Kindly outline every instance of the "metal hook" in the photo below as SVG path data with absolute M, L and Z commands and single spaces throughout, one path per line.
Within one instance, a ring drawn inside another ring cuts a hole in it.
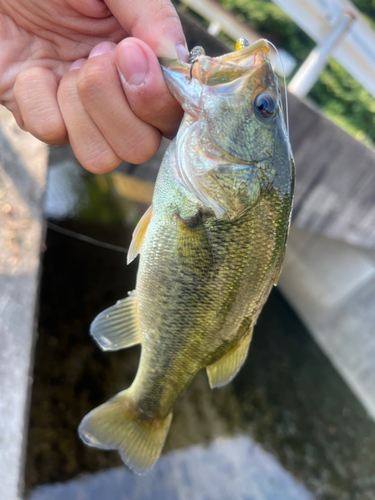
M 200 46 L 196 46 L 190 51 L 187 63 L 191 64 L 190 69 L 190 79 L 192 79 L 192 71 L 194 63 L 197 62 L 198 58 L 202 55 L 204 55 L 206 54 L 204 48 Z

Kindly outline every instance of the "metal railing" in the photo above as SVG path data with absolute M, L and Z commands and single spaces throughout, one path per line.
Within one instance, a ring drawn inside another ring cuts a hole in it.
M 289 84 L 289 89 L 301 98 L 307 94 L 315 82 L 330 56 L 334 58 L 361 84 L 375 97 L 375 32 L 356 7 L 348 0 L 273 0 L 290 18 L 318 44 Z M 248 38 L 251 43 L 259 39 L 260 35 L 238 19 L 214 0 L 181 0 L 186 5 L 211 23 L 207 31 L 216 36 L 220 30 L 234 40 L 242 36 Z M 296 64 L 295 59 L 280 47 L 279 51 L 286 76 L 290 75 Z M 271 61 L 275 70 L 279 75 L 284 74 L 276 53 L 273 49 L 270 54 Z
M 375 32 L 356 7 L 348 0 L 273 0 L 282 10 L 292 18 L 294 22 L 310 36 L 318 45 L 314 50 L 316 56 L 323 56 L 320 69 L 323 69 L 328 56 L 332 56 L 360 83 L 375 97 Z M 304 71 L 303 77 L 297 73 L 290 85 L 290 89 L 300 96 L 306 95 L 309 85 L 304 85 L 303 80 L 308 79 L 310 83 L 319 73 L 314 68 L 311 74 L 306 71 L 306 66 L 298 71 Z M 332 36 L 340 24 L 345 25 L 345 15 L 348 22 L 350 16 L 352 19 L 336 38 L 327 51 L 327 42 Z

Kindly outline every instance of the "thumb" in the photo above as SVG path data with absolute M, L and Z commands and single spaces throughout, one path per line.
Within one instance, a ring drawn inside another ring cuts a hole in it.
M 105 0 L 107 5 L 120 24 L 130 36 L 140 39 L 146 43 L 154 52 L 159 57 L 177 58 L 186 61 L 188 56 L 188 53 L 185 39 L 178 15 L 170 0 Z

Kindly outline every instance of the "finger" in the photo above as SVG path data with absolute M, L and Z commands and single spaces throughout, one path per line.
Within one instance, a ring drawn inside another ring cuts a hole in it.
M 74 69 L 78 69 L 81 68 L 86 61 L 88 59 L 82 58 L 73 62 L 69 68 L 69 72 L 70 71 Z
M 58 77 L 46 68 L 40 67 L 32 67 L 21 72 L 17 77 L 14 87 L 14 93 L 24 125 L 23 128 L 42 141 L 52 145 L 59 145 L 67 143 L 67 131 L 58 104 L 57 97 Z
M 158 150 L 161 138 L 160 132 L 154 127 L 144 122 L 133 113 L 125 97 L 114 61 L 115 56 L 113 52 L 89 58 L 79 71 L 77 81 L 77 88 L 79 96 L 86 110 L 109 144 L 119 157 L 130 163 L 139 164 L 151 158 Z
M 109 10 L 105 3 L 101 0 L 66 0 L 67 4 L 75 10 L 87 17 L 101 19 L 109 16 L 110 14 Z
M 172 138 L 175 134 L 183 114 L 181 107 L 171 94 L 166 86 L 159 63 L 155 55 L 148 45 L 140 40 L 133 38 L 127 38 L 118 45 L 115 54 L 115 59 L 119 72 L 122 76 L 121 80 L 125 94 L 131 108 L 138 118 L 147 123 L 160 130 L 165 137 Z
M 77 69 L 67 73 L 63 78 L 60 83 L 58 91 L 58 101 L 68 132 L 70 143 L 74 152 L 76 157 L 83 167 L 94 173 L 104 173 L 112 170 L 118 166 L 121 160 L 112 149 L 85 109 L 78 95 L 77 88 L 77 79 L 79 71 Z
M 109 53 L 114 52 L 116 48 L 116 44 L 110 41 L 105 41 L 96 45 L 91 51 L 89 55 L 89 58 L 100 55 Z
M 127 0 L 125 9 L 123 0 L 106 0 L 107 5 L 118 21 L 128 34 L 142 40 L 149 45 L 158 57 L 178 58 L 186 61 L 188 56 L 185 39 L 179 18 L 175 9 L 169 0 Z
M 26 127 L 23 120 L 18 104 L 14 97 L 9 101 L 7 101 L 0 103 L 3 105 L 12 113 L 15 119 L 18 126 L 23 130 L 27 131 Z

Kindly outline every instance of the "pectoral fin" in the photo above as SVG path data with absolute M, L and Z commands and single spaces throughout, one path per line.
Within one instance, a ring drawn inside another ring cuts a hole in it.
M 220 387 L 227 384 L 233 379 L 240 369 L 247 356 L 250 343 L 252 336 L 252 328 L 246 335 L 242 337 L 238 343 L 226 354 L 216 362 L 206 367 L 209 381 L 211 388 Z
M 199 212 L 189 219 L 183 219 L 177 215 L 178 235 L 177 239 L 178 249 L 178 255 L 182 264 L 187 267 L 192 271 L 212 270 L 213 262 L 213 255 L 205 228 L 203 224 L 201 215 Z
M 128 297 L 119 301 L 113 306 L 101 312 L 95 319 L 91 325 L 90 329 L 90 333 L 99 345 L 102 350 L 117 350 L 129 347 L 140 343 L 141 341 L 138 325 L 136 305 L 137 304 L 135 292 L 130 292 Z
M 127 263 L 129 264 L 140 254 L 146 232 L 151 219 L 152 213 L 152 204 L 150 206 L 142 217 L 134 230 L 132 240 L 128 251 L 127 258 Z

